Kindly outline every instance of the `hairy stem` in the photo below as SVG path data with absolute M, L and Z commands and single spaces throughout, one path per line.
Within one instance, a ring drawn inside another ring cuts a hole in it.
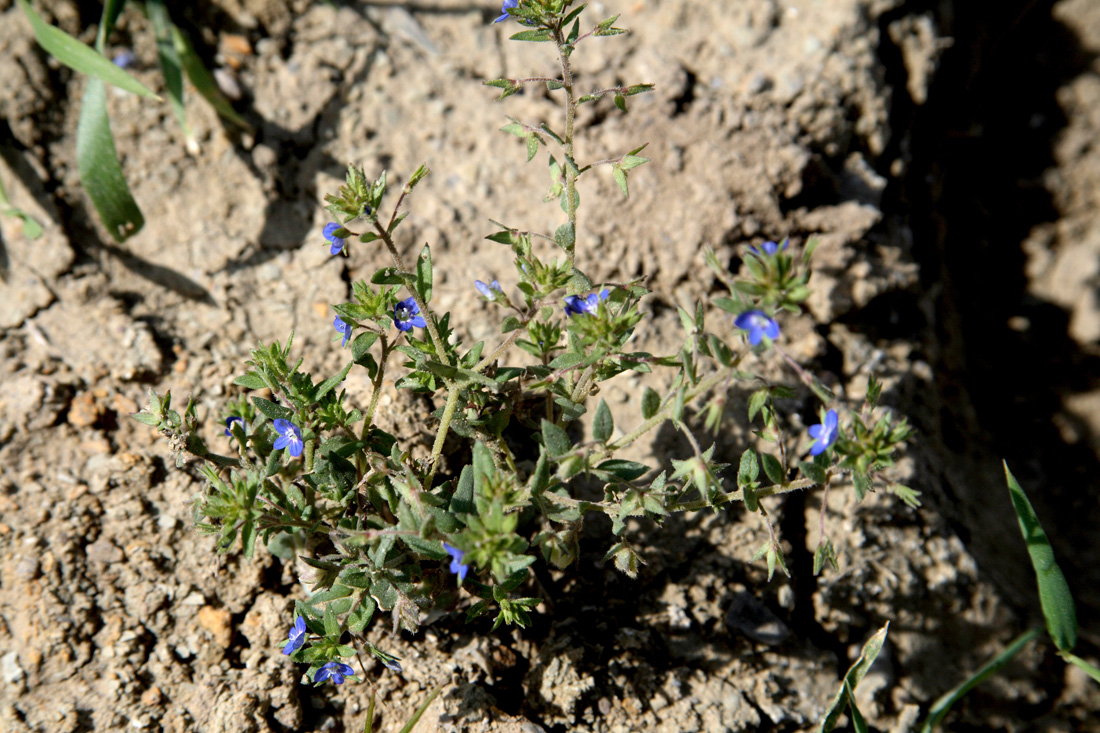
M 574 243 L 566 253 L 569 266 L 573 268 L 575 259 L 575 243 L 577 234 L 576 193 L 576 167 L 574 151 L 574 127 L 576 112 L 576 99 L 570 62 L 562 29 L 558 27 L 555 31 L 555 43 L 557 47 L 562 74 L 563 86 L 566 92 L 566 126 L 564 140 L 564 150 L 567 161 L 564 167 L 566 186 L 567 214 L 574 233 Z
M 430 471 L 424 483 L 424 489 L 430 491 L 440 462 L 444 442 L 458 403 L 459 395 L 461 390 L 456 386 L 452 386 L 449 390 L 447 400 L 441 417 L 441 421 L 432 450 L 432 462 Z

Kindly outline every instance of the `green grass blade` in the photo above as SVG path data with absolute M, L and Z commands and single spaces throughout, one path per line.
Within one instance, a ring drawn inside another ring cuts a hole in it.
M 131 194 L 121 169 L 110 128 L 110 124 L 106 109 L 106 87 L 99 78 L 90 78 L 83 97 L 77 131 L 77 162 L 83 186 L 112 237 L 121 242 L 141 229 L 144 223 L 142 214 Z
M 844 690 L 847 696 L 849 709 L 853 727 L 856 733 L 869 733 L 869 728 L 864 718 L 858 708 L 853 689 L 846 680 L 844 686 Z
M 0 180 L 0 216 L 9 216 L 23 219 L 23 235 L 32 240 L 41 236 L 43 231 L 41 226 L 31 215 L 11 205 L 6 193 L 2 180 Z M 4 267 L 5 257 L 0 256 L 0 278 L 6 274 L 6 267 Z
M 938 726 L 954 704 L 966 695 L 969 691 L 992 675 L 998 672 L 1017 654 L 1030 642 L 1040 634 L 1039 629 L 1032 629 L 1019 636 L 1004 650 L 997 655 L 976 673 L 965 681 L 936 700 L 929 712 L 928 717 L 920 728 L 920 733 L 928 733 Z
M 1070 651 L 1075 646 L 1077 637 L 1077 625 L 1074 602 L 1064 575 L 1057 564 L 1048 538 L 1041 526 L 1031 504 L 1022 488 L 1005 463 L 1004 467 L 1009 491 L 1036 575 L 1041 604 L 1048 632 L 1059 651 Z
M 1071 663 L 1080 668 L 1084 671 L 1097 682 L 1100 683 L 1100 670 L 1088 662 L 1067 651 L 1061 653 L 1061 655 L 1067 662 Z
M 175 46 L 184 71 L 196 90 L 215 110 L 221 117 L 247 130 L 251 129 L 251 125 L 239 115 L 222 93 L 213 77 L 202 62 L 187 38 L 177 27 L 172 26 L 172 35 Z
M 154 29 L 160 65 L 164 76 L 169 100 L 176 118 L 183 132 L 189 150 L 196 145 L 187 123 L 185 112 L 182 64 L 173 37 L 173 27 L 166 7 L 163 0 L 147 0 L 146 8 Z
M 77 71 L 141 96 L 157 100 L 161 99 L 136 79 L 113 63 L 100 53 L 61 30 L 45 22 L 33 9 L 26 0 L 18 0 L 19 4 L 30 23 L 36 39 L 39 45 L 63 64 Z
M 874 662 L 881 650 L 888 632 L 889 621 L 873 635 L 864 645 L 858 658 L 847 671 L 839 691 L 827 711 L 820 728 L 820 733 L 830 733 L 835 727 L 840 717 L 848 706 L 850 697 L 850 691 L 854 691 Z M 853 716 L 853 720 L 857 719 L 862 720 L 857 710 Z
M 440 685 L 435 688 L 416 710 L 413 715 L 404 726 L 400 729 L 399 733 L 410 733 L 431 704 L 438 697 L 444 686 Z

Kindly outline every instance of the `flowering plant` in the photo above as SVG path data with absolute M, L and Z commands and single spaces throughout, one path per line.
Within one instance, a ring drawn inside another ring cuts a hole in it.
M 235 456 L 213 454 L 202 439 L 193 402 L 180 414 L 155 393 L 139 419 L 164 431 L 178 452 L 203 458 L 207 490 L 194 507 L 199 528 L 217 535 L 220 552 L 240 547 L 250 557 L 259 538 L 274 554 L 306 564 L 309 595 L 295 604 L 295 617 L 282 653 L 305 665 L 313 683 L 357 678 L 347 660 L 364 652 L 398 673 L 400 661 L 368 639 L 374 617 L 386 612 L 392 630 L 416 630 L 428 608 L 466 603 L 468 619 L 494 613 L 494 624 L 527 625 L 540 600 L 530 587 L 531 566 L 541 560 L 563 570 L 578 561 L 580 524 L 590 512 L 608 516 L 612 527 L 605 559 L 633 578 L 644 563 L 627 530 L 630 517 L 647 517 L 659 522 L 671 514 L 741 502 L 767 520 L 768 536 L 757 552 L 772 572 L 786 569 L 779 540 L 761 499 L 793 491 L 828 487 L 849 474 L 859 496 L 883 484 L 912 504 L 916 493 L 881 478 L 910 429 L 876 408 L 881 388 L 872 379 L 863 408 L 842 420 L 843 404 L 781 348 L 783 318 L 797 318 L 807 297 L 814 240 L 801 247 L 771 242 L 744 251 L 744 275 L 734 278 L 709 249 L 704 257 L 725 295 L 678 310 L 685 334 L 681 349 L 662 356 L 631 349 L 648 291 L 641 281 L 596 283 L 586 274 L 578 234 L 579 180 L 606 165 L 625 197 L 630 171 L 648 162 L 639 147 L 617 156 L 585 163 L 575 154 L 577 108 L 609 97 L 624 112 L 627 98 L 653 89 L 649 84 L 609 87 L 578 97 L 570 57 L 585 42 L 624 33 L 612 16 L 581 33 L 582 6 L 570 0 L 507 0 L 496 23 L 513 19 L 523 26 L 512 40 L 547 43 L 557 51 L 555 76 L 490 80 L 502 99 L 535 84 L 563 98 L 564 127 L 510 121 L 502 130 L 523 140 L 528 161 L 549 147 L 550 199 L 558 202 L 565 219 L 551 235 L 502 225 L 486 238 L 511 249 L 518 277 L 511 287 L 477 281 L 472 287 L 502 312 L 498 344 L 464 344 L 446 314 L 433 308 L 434 261 L 428 245 L 410 263 L 393 239 L 409 195 L 430 171 L 420 165 L 391 204 L 385 171 L 373 180 L 360 168 L 349 166 L 345 186 L 325 198 L 333 220 L 322 235 L 334 257 L 358 246 L 374 245 L 391 263 L 352 285 L 353 301 L 334 305 L 337 337 L 351 356 L 341 371 L 319 382 L 290 359 L 292 340 L 256 348 L 236 384 L 254 393 L 231 406 L 226 426 L 234 441 Z M 432 454 L 422 461 L 410 455 L 408 436 L 392 436 L 374 423 L 385 378 L 399 359 L 406 370 L 395 385 L 435 399 Z M 715 434 L 728 416 L 727 395 L 747 385 L 752 389 L 747 414 L 767 450 L 746 449 L 730 476 L 714 445 L 700 446 L 691 410 L 701 417 L 703 430 Z M 790 432 L 781 403 L 797 395 L 794 387 L 768 382 L 751 369 L 776 355 L 827 409 L 805 440 Z M 623 451 L 664 423 L 685 435 L 692 453 L 662 469 L 619 457 Z M 598 393 L 600 384 L 625 372 L 649 373 L 659 369 L 668 375 L 664 393 L 647 386 L 637 400 L 637 416 L 615 415 Z M 353 367 L 365 370 L 374 388 L 366 408 L 350 407 L 340 385 Z M 825 537 L 815 558 L 815 572 L 835 558 Z M 599 499 L 579 492 L 594 481 L 601 487 Z M 464 442 L 462 449 L 443 450 L 452 434 Z

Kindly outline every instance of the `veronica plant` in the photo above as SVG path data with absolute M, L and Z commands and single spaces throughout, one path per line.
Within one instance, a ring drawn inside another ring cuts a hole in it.
M 861 411 L 852 413 L 782 349 L 782 321 L 802 314 L 814 244 L 768 243 L 743 251 L 744 275 L 735 279 L 710 250 L 705 257 L 726 295 L 678 311 L 684 331 L 681 347 L 661 356 L 631 348 L 648 290 L 639 282 L 596 282 L 583 270 L 585 237 L 579 237 L 580 183 L 597 167 L 608 166 L 625 197 L 630 171 L 647 162 L 639 148 L 590 160 L 578 156 L 577 108 L 609 98 L 625 112 L 626 98 L 652 89 L 646 84 L 610 87 L 579 95 L 570 57 L 587 43 L 626 32 L 610 17 L 581 32 L 583 6 L 568 0 L 508 0 L 497 21 L 520 25 L 512 40 L 545 44 L 557 56 L 550 75 L 486 81 L 504 97 L 538 84 L 560 101 L 563 123 L 509 121 L 502 131 L 522 139 L 528 162 L 548 148 L 549 200 L 559 205 L 563 221 L 551 234 L 500 224 L 486 239 L 509 248 L 516 264 L 513 280 L 471 283 L 470 289 L 499 309 L 500 335 L 493 344 L 464 344 L 447 314 L 434 309 L 434 265 L 430 245 L 408 258 L 394 237 L 410 195 L 429 170 L 419 166 L 391 202 L 386 172 L 371 180 L 360 167 L 349 167 L 345 185 L 325 198 L 334 221 L 323 228 L 324 243 L 335 257 L 367 245 L 389 262 L 366 280 L 352 283 L 352 301 L 334 305 L 336 337 L 351 354 L 341 371 L 319 382 L 291 358 L 291 340 L 256 348 L 236 384 L 253 392 L 228 408 L 233 455 L 214 454 L 201 438 L 193 403 L 180 414 L 155 393 L 139 419 L 165 432 L 182 461 L 188 454 L 204 459 L 207 490 L 194 507 L 199 527 L 218 536 L 218 550 L 252 553 L 259 537 L 274 554 L 306 564 L 309 595 L 297 604 L 283 653 L 304 664 L 313 683 L 353 678 L 346 660 L 366 653 L 397 673 L 401 662 L 369 639 L 372 620 L 384 611 L 392 630 L 416 630 L 429 607 L 465 605 L 468 619 L 491 613 L 494 628 L 504 623 L 526 626 L 540 601 L 530 592 L 529 570 L 536 561 L 564 569 L 578 561 L 578 535 L 584 515 L 601 512 L 612 520 L 606 560 L 633 578 L 644 563 L 628 532 L 633 516 L 662 521 L 667 515 L 742 502 L 765 519 L 769 535 L 759 551 L 771 572 L 786 565 L 762 498 L 831 485 L 852 474 L 860 497 L 876 485 L 890 486 L 912 501 L 915 493 L 884 481 L 881 474 L 910 430 L 877 407 L 880 388 L 873 383 Z M 393 436 L 374 422 L 385 378 L 396 370 L 396 388 L 427 394 L 438 406 L 425 423 L 435 434 L 431 454 L 421 461 L 410 455 L 410 435 Z M 745 449 L 733 472 L 696 434 L 715 433 L 731 417 L 725 409 L 731 390 L 751 390 L 748 417 L 768 450 Z M 618 456 L 664 423 L 683 433 L 692 450 L 666 467 L 652 467 Z M 637 413 L 617 416 L 597 394 L 601 384 L 625 372 L 649 373 L 657 368 L 665 374 L 663 393 L 647 386 L 634 403 Z M 796 395 L 798 383 L 822 401 L 821 421 L 806 435 L 790 430 L 778 404 Z M 352 407 L 339 387 L 351 369 L 364 369 L 374 389 L 365 408 Z M 768 381 L 755 372 L 775 359 L 789 367 L 796 386 Z M 448 435 L 465 442 L 466 449 L 444 454 Z M 833 557 L 831 544 L 823 540 L 817 568 Z M 580 486 L 598 484 L 599 496 L 580 495 Z M 591 429 L 579 439 L 582 416 Z

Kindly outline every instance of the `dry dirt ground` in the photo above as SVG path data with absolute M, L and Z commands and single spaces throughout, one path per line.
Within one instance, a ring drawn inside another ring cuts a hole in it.
M 498 131 L 506 115 L 549 120 L 558 111 L 542 93 L 493 104 L 480 79 L 548 73 L 546 48 L 508 42 L 494 1 L 334 2 L 223 0 L 176 12 L 256 129 L 240 136 L 197 102 L 187 112 L 202 150 L 190 156 L 167 106 L 109 94 L 117 145 L 147 226 L 121 246 L 99 228 L 79 187 L 73 141 L 83 80 L 44 57 L 17 5 L 0 0 L 0 176 L 14 201 L 46 225 L 45 237 L 29 243 L 14 219 L 1 221 L 6 273 L 0 296 L 0 731 L 362 731 L 370 689 L 378 691 L 381 730 L 394 730 L 435 685 L 446 684 L 418 731 L 796 731 L 814 727 L 858 645 L 885 622 L 892 624 L 884 655 L 856 693 L 876 729 L 905 731 L 932 701 L 1040 618 L 998 461 L 1005 456 L 1034 497 L 1078 597 L 1082 656 L 1098 659 L 1100 568 L 1094 544 L 1100 492 L 1100 307 L 1100 5 L 1090 0 L 984 3 L 889 0 L 608 0 L 591 4 L 600 18 L 620 12 L 631 36 L 584 45 L 575 55 L 581 88 L 650 81 L 658 91 L 633 99 L 629 115 L 587 109 L 581 156 L 623 151 L 648 141 L 652 163 L 636 171 L 625 203 L 607 176 L 583 189 L 580 246 L 594 281 L 651 277 L 650 318 L 641 336 L 654 352 L 676 345 L 675 303 L 713 291 L 701 252 L 708 245 L 736 271 L 746 244 L 821 234 L 808 316 L 785 325 L 784 346 L 849 399 L 858 400 L 870 373 L 885 382 L 885 401 L 919 428 L 896 477 L 924 493 L 919 511 L 878 493 L 857 504 L 848 489 L 830 493 L 827 510 L 842 569 L 812 577 L 821 495 L 797 496 L 769 505 L 787 546 L 792 577 L 771 580 L 751 556 L 765 528 L 738 509 L 637 526 L 647 566 L 634 582 L 601 563 L 608 528 L 591 522 L 578 568 L 539 576 L 544 603 L 531 629 L 490 633 L 487 623 L 463 624 L 461 608 L 434 618 L 417 637 L 373 631 L 404 663 L 401 677 L 368 662 L 365 685 L 303 687 L 299 669 L 277 652 L 302 591 L 293 568 L 261 551 L 255 564 L 214 557 L 211 540 L 191 530 L 190 499 L 203 488 L 194 469 L 176 470 L 164 440 L 131 419 L 149 388 L 195 396 L 214 442 L 233 376 L 256 343 L 294 336 L 306 369 L 333 370 L 342 364 L 328 304 L 347 300 L 351 282 L 385 263 L 366 245 L 333 259 L 321 237 L 323 195 L 336 189 L 348 161 L 403 179 L 423 160 L 435 171 L 416 192 L 401 246 L 433 245 L 438 303 L 472 339 L 496 339 L 496 315 L 473 294 L 473 279 L 510 278 L 505 249 L 484 241 L 491 217 L 536 230 L 557 226 L 541 163 L 524 164 L 520 143 Z M 1098 687 L 1038 644 L 971 695 L 949 719 L 949 730 L 1097 731 Z M 134 48 L 141 80 L 160 89 L 150 27 L 131 7 L 111 45 Z M 90 41 L 97 4 L 37 3 L 52 21 Z M 735 404 L 718 449 L 731 461 L 751 440 Z M 385 404 L 386 420 L 399 432 L 429 408 L 398 398 Z M 646 449 L 661 461 L 684 446 L 663 432 Z M 638 384 L 625 380 L 607 391 L 613 407 L 636 398 Z M 364 376 L 347 382 L 352 397 L 369 394 Z

